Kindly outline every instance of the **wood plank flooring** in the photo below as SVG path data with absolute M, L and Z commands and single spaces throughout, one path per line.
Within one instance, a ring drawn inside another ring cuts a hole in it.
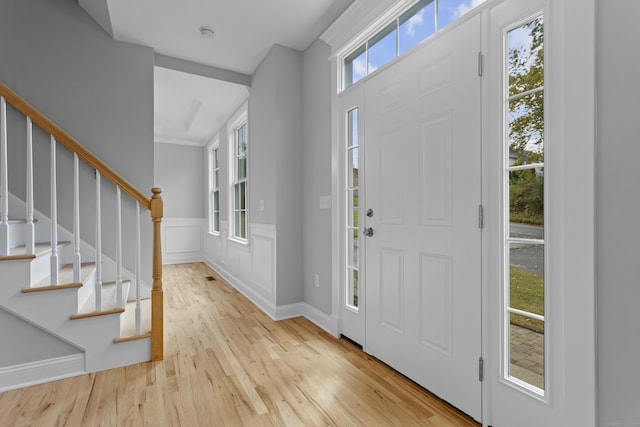
M 165 360 L 90 374 L 0 394 L 0 426 L 331 426 L 478 426 L 475 422 L 345 341 L 336 339 L 303 318 L 274 322 L 202 263 L 164 266 L 165 312 Z M 206 281 L 205 276 L 216 276 L 216 281 Z

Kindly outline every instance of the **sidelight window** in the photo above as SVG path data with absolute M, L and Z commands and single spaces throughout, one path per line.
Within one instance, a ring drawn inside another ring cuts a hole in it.
M 545 334 L 547 327 L 545 320 L 545 209 L 545 181 L 544 48 L 544 21 L 541 15 L 505 32 L 504 125 L 505 144 L 504 151 L 504 222 L 505 226 L 503 307 L 504 331 L 504 377 L 529 390 L 541 395 L 545 394 L 546 355 Z
M 346 239 L 347 245 L 346 276 L 346 306 L 357 311 L 359 304 L 358 300 L 359 294 L 359 244 L 360 244 L 358 227 L 359 223 L 359 145 L 358 108 L 356 107 L 347 112 L 346 158 L 347 162 L 346 166 L 347 170 L 346 190 L 345 194 L 346 198 Z

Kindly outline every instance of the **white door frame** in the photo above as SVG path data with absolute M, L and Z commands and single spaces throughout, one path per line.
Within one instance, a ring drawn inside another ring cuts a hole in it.
M 558 189 L 548 196 L 556 218 L 554 231 L 554 256 L 560 257 L 553 275 L 561 279 L 561 288 L 551 291 L 556 304 L 561 304 L 551 337 L 552 357 L 558 358 L 558 368 L 550 373 L 552 379 L 549 402 L 543 404 L 558 411 L 555 421 L 560 425 L 596 426 L 595 230 L 595 52 L 596 48 L 595 23 L 596 0 L 546 0 L 549 19 L 544 23 L 549 36 L 546 68 L 547 76 L 544 90 L 555 98 L 547 110 L 547 116 L 552 118 L 545 127 L 552 140 L 562 140 L 563 144 L 549 159 L 546 168 L 555 170 Z M 497 286 L 502 269 L 495 256 L 500 253 L 499 224 L 501 202 L 499 193 L 501 168 L 491 141 L 500 137 L 501 127 L 496 98 L 502 95 L 499 87 L 501 54 L 490 39 L 491 23 L 487 11 L 504 0 L 488 0 L 476 11 L 483 14 L 483 45 L 485 77 L 483 83 L 482 187 L 485 212 L 485 227 L 483 231 L 482 342 L 485 372 L 483 386 L 483 425 L 492 425 L 492 412 L 502 402 L 493 402 L 499 387 L 510 387 L 501 380 L 499 334 L 500 290 Z M 396 4 L 393 0 L 382 0 L 372 8 L 370 2 L 358 0 L 320 37 L 332 47 L 332 190 L 332 317 L 338 336 L 340 329 L 340 295 L 344 258 L 342 222 L 344 203 L 342 199 L 344 158 L 338 126 L 339 59 L 338 55 L 355 36 Z

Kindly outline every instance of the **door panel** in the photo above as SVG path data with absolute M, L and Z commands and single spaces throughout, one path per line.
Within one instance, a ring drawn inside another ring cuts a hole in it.
M 481 297 L 481 237 L 477 215 L 481 198 L 480 189 L 480 79 L 477 73 L 477 59 L 480 48 L 480 16 L 475 17 L 441 35 L 364 82 L 367 113 L 365 123 L 366 209 L 373 208 L 374 216 L 366 219 L 366 227 L 373 228 L 373 235 L 366 238 L 366 339 L 365 350 L 477 419 L 481 419 L 481 388 L 478 376 L 478 359 L 481 354 Z

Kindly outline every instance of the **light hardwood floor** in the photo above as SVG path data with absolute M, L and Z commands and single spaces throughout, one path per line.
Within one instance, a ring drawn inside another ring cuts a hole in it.
M 478 426 L 473 421 L 344 340 L 336 339 L 303 318 L 274 322 L 203 264 L 184 264 L 164 267 L 165 311 L 165 360 L 95 373 L 0 394 L 0 426 L 330 426 Z M 217 280 L 210 283 L 204 276 L 215 276 Z

